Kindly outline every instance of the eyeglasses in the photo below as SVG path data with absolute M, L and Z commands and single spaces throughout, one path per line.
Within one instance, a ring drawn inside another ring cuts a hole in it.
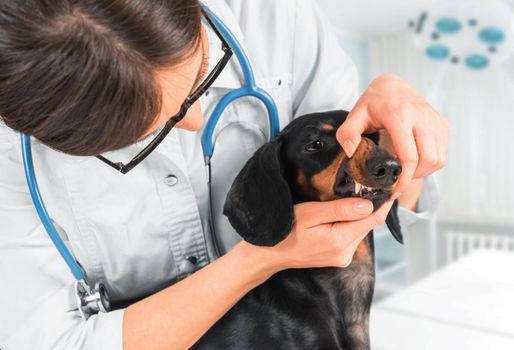
M 117 170 L 123 174 L 127 173 L 144 160 L 164 139 L 175 125 L 184 118 L 188 110 L 205 92 L 209 88 L 219 75 L 227 64 L 233 53 L 233 51 L 207 14 L 203 13 L 204 17 L 219 38 L 221 42 L 224 55 L 204 80 L 183 102 L 178 113 L 174 116 L 170 118 L 163 128 L 155 138 L 129 162 L 125 164 L 121 162 L 113 162 L 101 155 L 97 155 L 96 157 L 105 163 Z

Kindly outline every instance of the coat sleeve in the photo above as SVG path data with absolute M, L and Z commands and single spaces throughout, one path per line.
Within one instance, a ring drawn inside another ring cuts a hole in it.
M 22 168 L 18 145 L 8 141 L 0 134 L 0 296 L 0 350 L 63 349 L 122 349 L 122 323 L 124 309 L 92 316 L 86 321 L 80 317 L 75 300 L 73 276 L 42 227 L 31 200 Z
M 418 200 L 417 208 L 416 212 L 403 207 L 399 207 L 398 212 L 400 222 L 402 226 L 408 226 L 417 222 L 420 220 L 425 220 L 430 219 L 437 209 L 439 201 L 439 193 L 436 181 L 434 175 L 430 175 L 424 178 L 423 189 Z
M 292 92 L 293 100 L 293 111 L 294 117 L 309 113 L 337 109 L 351 110 L 357 99 L 359 82 L 357 70 L 351 59 L 342 49 L 332 29 L 329 21 L 319 8 L 315 1 L 307 0 L 298 0 L 297 4 L 294 27 L 293 72 Z

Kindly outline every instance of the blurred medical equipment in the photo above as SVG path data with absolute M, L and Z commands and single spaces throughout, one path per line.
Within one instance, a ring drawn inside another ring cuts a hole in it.
M 416 44 L 428 59 L 459 68 L 479 71 L 503 62 L 510 57 L 514 50 L 514 14 L 512 8 L 502 0 L 455 0 L 453 1 L 440 1 L 421 12 L 417 20 L 409 21 L 409 27 L 413 30 Z

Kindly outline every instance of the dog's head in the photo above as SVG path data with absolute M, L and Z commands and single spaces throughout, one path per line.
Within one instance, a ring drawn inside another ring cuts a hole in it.
M 223 212 L 237 232 L 248 242 L 263 246 L 272 246 L 283 240 L 291 230 L 294 218 L 293 204 L 309 201 L 324 201 L 347 197 L 361 197 L 372 200 L 375 210 L 390 198 L 392 188 L 401 172 L 401 166 L 399 161 L 378 145 L 378 134 L 365 135 L 351 159 L 347 157 L 336 138 L 336 131 L 346 118 L 348 111 L 333 111 L 302 116 L 292 121 L 278 136 L 275 140 L 262 146 L 245 165 L 236 178 L 227 196 Z M 397 213 L 396 201 L 386 220 L 387 225 L 395 238 L 402 244 L 403 241 Z

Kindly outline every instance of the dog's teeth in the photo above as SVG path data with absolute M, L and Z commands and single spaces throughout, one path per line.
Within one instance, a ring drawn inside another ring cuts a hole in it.
M 355 194 L 360 194 L 361 189 L 362 185 L 357 182 L 355 182 Z

